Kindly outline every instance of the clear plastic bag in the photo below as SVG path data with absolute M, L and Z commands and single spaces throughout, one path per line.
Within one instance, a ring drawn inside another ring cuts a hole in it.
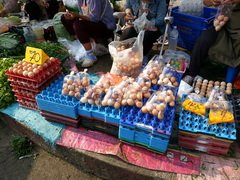
M 132 38 L 122 41 L 114 41 L 109 44 L 109 51 L 113 59 L 113 64 L 110 72 L 117 75 L 124 76 L 134 77 L 135 78 L 140 74 L 142 66 L 143 52 L 143 46 L 142 44 L 144 35 L 144 31 L 141 31 L 138 36 L 137 38 Z
M 146 103 L 141 109 L 142 112 L 145 113 L 149 113 L 153 115 L 158 117 L 158 119 L 162 120 L 164 117 L 164 113 L 166 109 L 168 104 L 173 107 L 174 105 L 175 107 L 175 97 L 171 89 L 166 89 L 159 91 L 155 91 Z
M 128 87 L 134 82 L 134 79 L 132 78 L 124 77 L 122 82 L 119 84 L 113 87 L 111 87 L 104 97 L 104 99 L 102 101 L 102 105 L 105 106 L 112 106 L 116 109 L 119 109 L 121 106 L 122 101 L 124 93 L 126 92 Z
M 135 20 L 133 22 L 134 27 L 137 33 L 138 33 L 142 30 L 146 30 L 150 29 L 155 28 L 155 27 L 152 22 L 147 19 L 147 15 L 145 11 L 143 14 L 142 12 L 142 15 Z
M 179 85 L 177 78 L 177 71 L 175 70 L 168 64 L 168 65 L 164 67 L 163 71 L 159 76 L 158 85 L 163 86 L 178 87 Z
M 227 96 L 224 89 L 220 89 L 219 87 L 215 87 L 212 91 L 210 96 L 208 100 L 205 104 L 206 108 L 210 108 L 208 122 L 209 125 L 219 123 L 233 123 L 234 121 L 233 108 L 232 104 L 228 101 Z
M 164 63 L 158 60 L 157 55 L 155 55 L 148 63 L 144 68 L 140 75 L 138 76 L 140 77 L 150 79 L 152 85 L 153 84 L 157 84 L 158 78 L 160 74 L 161 74 L 163 69 Z
M 223 5 L 219 6 L 217 14 L 215 19 L 214 20 L 213 24 L 215 28 L 216 31 L 219 31 L 229 20 L 229 19 L 231 16 L 233 9 L 235 6 L 236 5 L 232 5 L 228 4 L 229 5 Z M 223 0 L 222 0 L 222 4 L 223 2 Z
M 79 84 L 80 78 L 77 74 L 76 76 L 73 71 L 70 74 L 65 76 L 63 80 L 62 90 L 62 94 L 65 95 L 74 96 L 72 97 L 80 98 L 81 95 L 80 92 Z
M 184 101 L 183 100 L 182 106 L 185 110 L 190 111 L 198 115 L 202 115 L 205 116 L 206 114 L 206 106 L 204 105 L 206 101 L 206 99 L 202 96 L 198 94 L 194 93 L 190 93 L 190 95 L 189 93 Z
M 84 96 L 79 100 L 83 103 L 85 103 L 94 104 L 98 106 L 101 105 L 101 102 L 104 96 L 104 94 L 108 92 L 111 87 L 120 83 L 121 81 L 121 79 L 116 77 L 109 74 L 105 74 L 101 76 L 101 77 L 95 85 L 91 85 L 89 86 L 84 94 Z
M 108 51 L 108 48 L 107 48 L 102 44 L 91 42 L 91 44 L 93 51 L 94 55 L 99 56 L 105 55 L 106 54 L 110 51 Z

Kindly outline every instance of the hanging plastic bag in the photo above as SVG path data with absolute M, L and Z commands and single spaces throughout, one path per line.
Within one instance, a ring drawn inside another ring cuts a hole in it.
M 144 13 L 133 22 L 134 27 L 137 33 L 138 33 L 142 30 L 146 30 L 156 28 L 153 24 L 151 20 L 150 22 L 147 18 L 147 15 L 145 11 Z
M 109 44 L 109 51 L 113 59 L 113 64 L 110 72 L 117 75 L 123 76 L 127 76 L 136 78 L 140 73 L 142 68 L 143 50 L 143 43 L 142 45 L 144 35 L 144 31 L 141 31 L 136 39 L 135 37 L 122 41 L 114 41 Z
M 231 17 L 232 12 L 235 6 L 236 5 L 226 4 L 228 5 L 223 5 L 219 6 L 217 14 L 215 19 L 214 20 L 213 24 L 215 28 L 216 31 L 218 31 L 228 22 L 230 17 Z M 223 0 L 222 0 L 222 4 L 223 2 Z

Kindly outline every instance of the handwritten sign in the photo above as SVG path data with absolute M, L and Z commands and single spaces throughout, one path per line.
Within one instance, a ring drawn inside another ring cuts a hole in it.
M 25 60 L 26 61 L 32 63 L 41 65 L 45 63 L 44 62 L 48 59 L 49 59 L 49 55 L 48 57 L 43 50 L 38 48 L 28 47 L 26 47 Z

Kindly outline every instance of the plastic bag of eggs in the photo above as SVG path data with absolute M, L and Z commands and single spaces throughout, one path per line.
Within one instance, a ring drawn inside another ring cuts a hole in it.
M 222 14 L 219 15 L 215 18 L 213 23 L 216 31 L 218 31 L 229 21 L 229 17 L 226 16 Z
M 141 70 L 142 66 L 142 53 L 137 51 L 136 52 L 131 50 L 132 49 L 129 49 L 125 51 L 124 52 L 124 55 L 119 55 L 123 52 L 120 52 L 118 56 L 113 57 L 113 64 L 110 72 L 114 74 L 122 76 L 137 77 L 139 74 Z
M 65 76 L 63 80 L 62 90 L 62 94 L 65 95 L 74 96 L 72 97 L 80 98 L 81 94 L 80 96 L 80 87 L 79 83 L 80 81 L 80 77 L 76 75 L 74 75 L 74 72 L 69 73 L 71 74 Z
M 212 108 L 225 109 L 225 110 L 229 109 L 230 105 L 230 104 L 227 98 L 225 90 L 220 88 L 218 86 L 213 88 L 211 93 L 207 101 L 204 105 L 208 108 Z
M 104 106 L 112 106 L 116 109 L 118 109 L 122 106 L 121 105 L 123 94 L 122 89 L 121 89 L 117 87 L 113 87 L 109 89 L 109 90 L 104 97 L 104 98 L 101 103 L 103 107 Z
M 155 55 L 148 63 L 145 67 L 142 72 L 139 76 L 140 77 L 146 77 L 150 79 L 152 84 L 157 84 L 157 83 L 159 76 L 162 72 L 164 64 L 161 62 L 157 60 L 156 59 L 155 61 L 156 57 Z
M 143 106 L 143 101 L 144 97 L 143 93 L 142 88 L 140 85 L 135 82 L 133 84 L 129 85 L 127 89 L 124 93 L 123 98 L 121 104 L 124 106 L 128 105 L 131 106 L 136 106 L 140 108 Z
M 142 90 L 142 91 L 144 98 L 149 98 L 151 95 L 150 90 L 151 84 L 151 80 L 149 78 L 145 77 L 138 77 L 136 81 L 137 84 L 139 84 Z
M 145 113 L 149 113 L 153 115 L 158 117 L 160 120 L 164 118 L 164 112 L 167 106 L 168 103 L 170 107 L 171 106 L 175 106 L 175 97 L 173 94 L 172 90 L 168 89 L 170 90 L 157 91 L 151 96 L 147 102 L 141 109 L 142 112 Z
M 107 75 L 109 74 L 106 74 L 102 76 L 101 77 L 95 85 L 90 85 L 86 90 L 86 91 L 83 96 L 80 100 L 83 103 L 96 104 L 97 106 L 101 105 L 101 98 L 103 93 L 107 93 L 110 87 L 114 85 L 114 81 L 109 78 L 111 77 Z
M 166 86 L 177 87 L 179 86 L 179 84 L 177 80 L 177 71 L 172 68 L 169 66 L 165 66 L 163 70 L 162 74 L 159 75 L 158 85 L 162 86 Z

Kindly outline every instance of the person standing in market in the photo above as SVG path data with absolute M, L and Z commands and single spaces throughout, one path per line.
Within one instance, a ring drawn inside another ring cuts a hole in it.
M 154 28 L 148 29 L 144 29 L 145 31 L 143 42 L 143 48 L 144 62 L 145 64 L 148 59 L 147 54 L 152 49 L 153 45 L 154 42 L 163 34 L 164 34 L 165 29 L 165 25 L 164 18 L 165 18 L 167 9 L 166 0 L 127 0 L 126 5 L 125 13 L 126 13 L 125 21 L 128 22 L 120 37 L 120 41 L 128 39 L 133 37 L 137 37 L 138 33 L 134 27 L 133 23 L 136 20 L 145 12 L 147 15 L 147 20 L 151 21 L 152 27 Z
M 211 27 L 208 29 L 202 32 L 200 36 L 194 46 L 191 54 L 190 63 L 189 67 L 184 75 L 183 79 L 186 83 L 191 84 L 195 76 L 199 74 L 202 67 L 203 67 L 204 63 L 208 56 L 213 60 L 219 62 L 220 59 L 222 59 L 220 63 L 225 63 L 223 64 L 229 65 L 230 62 L 234 60 L 240 59 L 240 53 L 239 55 L 240 47 L 240 25 L 239 21 L 240 17 L 240 0 L 225 0 L 222 4 L 222 0 L 203 0 L 204 6 L 212 6 L 217 7 L 221 5 L 227 5 L 229 4 L 236 5 L 228 21 L 220 30 L 221 31 L 216 31 L 215 27 Z M 225 43 L 224 37 L 227 38 L 229 43 Z M 227 49 L 233 50 L 232 55 Z M 234 53 L 235 57 L 232 56 Z M 239 62 L 240 65 L 240 61 Z
M 0 17 L 4 17 L 16 9 L 19 2 L 22 6 L 22 10 L 26 12 L 29 16 L 30 20 L 37 20 L 39 21 L 46 20 L 50 17 L 48 17 L 47 8 L 49 8 L 50 7 L 52 10 L 52 5 L 51 3 L 51 8 L 49 5 L 50 4 L 43 0 L 21 0 L 23 1 L 15 0 L 9 0 L 5 5 L 3 10 L 0 13 Z M 56 4 L 55 2 L 54 5 Z M 51 14 L 53 13 L 52 11 Z M 52 1 L 54 0 L 50 0 Z M 57 5 L 58 7 L 58 4 Z M 57 11 L 56 12 L 57 14 Z
M 116 27 L 116 21 L 113 15 L 113 10 L 108 0 L 78 0 L 79 14 L 72 12 L 68 11 L 62 15 L 61 20 L 64 26 L 70 35 L 75 36 L 75 38 L 79 40 L 84 47 L 86 51 L 86 55 L 81 67 L 89 67 L 93 65 L 97 61 L 97 57 L 94 55 L 93 50 L 91 44 L 91 39 L 96 39 L 96 38 L 113 36 L 113 32 Z

